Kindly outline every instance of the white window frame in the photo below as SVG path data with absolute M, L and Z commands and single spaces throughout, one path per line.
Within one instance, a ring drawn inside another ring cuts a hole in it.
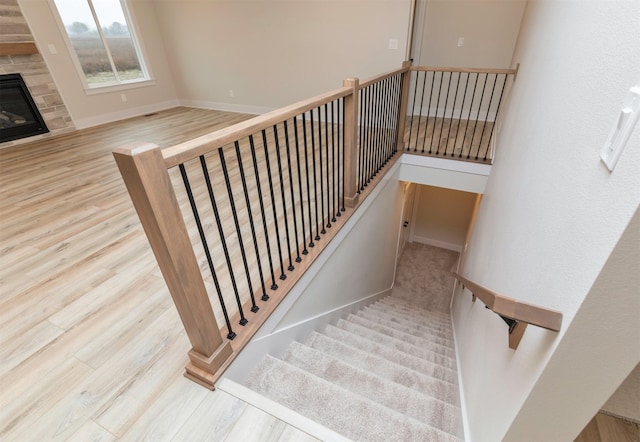
M 129 0 L 119 0 L 124 14 L 127 21 L 128 30 L 137 53 L 139 62 L 144 76 L 143 78 L 131 80 L 120 80 L 108 82 L 89 84 L 66 28 L 60 15 L 54 0 L 48 0 L 48 2 L 61 33 L 86 94 L 91 95 L 113 92 L 141 87 L 152 86 L 156 84 L 150 68 L 146 61 L 147 57 L 147 53 L 141 40 L 138 36 L 138 24 L 134 14 L 131 9 L 129 4 Z M 93 16 L 97 23 L 95 10 L 91 0 L 87 0 Z M 98 26 L 98 32 L 103 43 L 106 46 L 104 33 L 100 26 Z M 113 61 L 109 50 L 107 53 L 113 67 Z

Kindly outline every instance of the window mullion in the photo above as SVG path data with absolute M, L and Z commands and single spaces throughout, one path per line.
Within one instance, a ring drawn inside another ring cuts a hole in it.
M 92 0 L 87 0 L 87 2 L 96 25 L 98 33 L 101 39 L 107 55 L 110 64 L 115 77 L 116 81 L 120 82 L 120 77 L 118 72 L 105 36 L 100 22 L 94 7 Z

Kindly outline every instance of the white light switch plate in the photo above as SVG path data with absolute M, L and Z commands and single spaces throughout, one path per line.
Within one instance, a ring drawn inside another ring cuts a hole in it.
M 601 159 L 610 171 L 613 171 L 634 127 L 638 120 L 640 115 L 640 86 L 636 86 L 631 88 L 624 100 L 622 108 L 602 150 L 600 155 Z

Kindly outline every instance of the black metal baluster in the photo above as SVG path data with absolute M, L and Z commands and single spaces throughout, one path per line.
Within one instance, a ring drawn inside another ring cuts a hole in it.
M 368 143 L 369 131 L 368 127 L 369 107 L 369 88 L 367 87 L 361 90 L 362 95 L 363 93 L 363 124 L 361 129 L 364 133 L 364 142 L 361 148 L 362 155 L 363 159 L 362 168 L 361 191 L 367 186 L 368 154 Z
M 321 106 L 316 108 L 318 121 L 318 126 L 317 124 L 318 132 L 318 158 L 319 172 L 318 176 L 320 185 L 320 194 L 319 198 L 320 202 L 320 214 L 319 221 L 321 229 L 320 233 L 325 235 L 326 231 L 324 221 L 324 192 L 323 169 L 322 142 L 322 125 Z
M 227 338 L 231 340 L 235 338 L 236 334 L 232 329 L 225 303 L 215 269 L 207 242 L 205 234 L 199 215 L 196 203 L 195 202 L 184 164 L 180 163 L 179 167 L 185 188 L 192 210 L 199 234 L 204 250 L 211 274 L 213 279 L 217 294 L 222 310 L 226 326 L 228 330 Z
M 329 167 L 330 162 L 329 159 L 329 121 L 328 104 L 326 103 L 324 104 L 325 124 L 325 144 L 326 170 L 326 174 L 327 202 L 327 219 L 326 228 L 331 228 L 332 227 L 330 219 L 331 219 L 330 208 L 330 185 L 329 176 L 330 172 Z
M 310 111 L 310 127 L 312 150 L 312 159 L 313 171 L 314 191 L 315 215 L 316 233 L 315 240 L 318 241 L 320 240 L 320 234 L 318 214 L 318 206 L 317 187 L 316 160 L 315 137 L 315 132 L 313 115 L 313 111 Z
M 481 94 L 480 101 L 478 105 L 478 109 L 473 130 L 472 137 L 470 145 L 469 153 L 467 157 L 468 158 L 470 157 L 472 148 L 473 148 L 473 143 L 475 136 L 476 128 L 478 123 L 479 115 L 481 110 L 481 106 L 483 101 L 485 89 L 486 89 L 486 85 L 488 80 L 488 74 L 485 74 L 485 78 Z M 479 146 L 475 157 L 477 161 L 478 157 Z
M 339 170 L 338 158 L 336 158 L 336 133 L 340 134 L 338 131 L 339 127 L 335 118 L 335 109 L 337 106 L 337 100 L 331 101 L 332 140 L 332 189 L 333 191 L 332 196 L 333 196 L 332 200 L 333 216 L 331 221 L 335 223 L 338 209 L 337 202 L 337 193 L 339 193 L 339 183 L 337 177 L 336 163 Z
M 345 146 L 345 114 L 344 110 L 345 106 L 344 104 L 345 98 L 343 97 L 341 101 L 338 105 L 339 107 L 339 113 L 341 116 L 340 120 L 342 131 L 342 156 L 341 154 L 342 162 L 341 176 L 342 188 L 342 202 L 340 211 L 346 211 L 345 204 Z M 338 216 L 341 216 L 340 212 L 338 212 Z M 356 145 L 351 148 L 356 148 Z M 357 164 L 357 158 L 356 161 Z
M 380 153 L 380 148 L 382 141 L 381 132 L 380 109 L 381 105 L 380 90 L 381 92 L 380 82 L 373 84 L 374 91 L 373 106 L 373 124 L 374 130 L 373 143 L 373 151 L 370 176 L 372 180 L 377 173 Z
M 393 157 L 397 148 L 398 135 L 398 127 L 399 105 L 398 101 L 400 80 L 403 78 L 404 73 L 395 76 L 392 82 L 391 97 L 390 129 L 391 132 L 389 149 L 387 153 L 388 156 L 387 160 Z
M 279 277 L 280 280 L 286 280 L 286 275 L 284 272 L 284 267 L 282 251 L 280 237 L 276 205 L 273 187 L 273 183 L 268 150 L 268 144 L 266 134 L 266 130 L 262 129 L 262 133 L 263 145 L 269 186 L 269 190 L 272 206 L 272 211 L 275 230 L 277 247 L 281 273 Z
M 415 120 L 415 108 L 417 93 L 417 89 L 419 78 L 420 71 L 416 71 L 416 77 L 414 87 L 414 94 L 411 111 L 411 118 L 409 135 L 407 145 L 407 151 L 410 151 L 411 137 L 412 137 L 414 118 Z M 416 133 L 416 146 L 418 137 Z M 418 118 L 418 130 L 419 128 L 419 120 Z M 416 151 L 416 148 L 414 144 L 414 151 Z M 412 71 L 408 71 L 409 75 Z M 400 136 L 404 136 L 404 134 L 400 134 Z M 416 131 L 419 132 L 419 130 Z
M 357 161 L 359 166 L 357 175 L 359 182 L 356 183 L 357 193 L 360 194 L 363 189 L 363 178 L 364 174 L 363 170 L 364 160 L 364 147 L 365 143 L 364 141 L 365 137 L 364 112 L 364 94 L 365 90 L 361 89 L 359 92 L 359 100 L 360 102 L 358 119 L 359 121 L 359 145 L 357 146 L 358 152 L 358 156 Z
M 445 149 L 444 155 L 447 156 L 447 150 L 450 138 L 451 128 L 452 130 L 453 125 L 455 106 L 456 108 L 457 97 L 459 86 L 461 76 L 461 72 L 458 72 L 458 77 L 454 97 L 451 113 L 449 129 L 447 135 L 447 145 Z M 454 144 L 454 148 L 451 153 L 451 156 L 453 156 L 455 148 L 455 141 Z M 457 125 L 456 127 L 456 134 L 457 132 Z M 450 74 L 453 75 L 453 73 Z
M 436 155 L 440 154 L 439 153 L 440 148 L 440 144 L 442 140 L 442 134 L 445 121 L 446 112 L 446 108 L 448 103 L 448 99 L 450 91 L 452 73 L 450 72 L 448 83 L 447 91 L 443 113 L 442 118 L 441 128 L 438 141 L 438 146 L 436 151 Z M 444 154 L 446 155 L 446 144 Z M 448 140 L 447 138 L 447 142 L 448 144 Z M 451 126 L 451 121 L 450 124 Z
M 273 126 L 275 144 L 276 148 L 276 155 L 278 170 L 279 182 L 280 182 L 283 213 L 285 228 L 285 233 L 289 262 L 288 271 L 293 271 L 294 267 L 292 264 L 292 255 L 290 243 L 290 239 L 288 222 L 288 218 L 286 206 L 286 203 L 283 174 L 282 171 L 281 158 L 279 138 L 277 128 L 277 124 Z M 276 216 L 275 211 L 274 212 L 274 216 Z M 277 218 L 276 220 L 276 226 L 277 224 Z
M 464 103 L 466 99 L 466 95 L 470 74 L 471 73 L 467 73 L 466 81 L 465 83 L 465 87 L 462 100 L 460 114 L 458 120 L 458 124 L 456 129 L 456 133 L 454 143 L 453 150 L 451 155 L 452 157 L 455 155 L 455 151 L 457 144 L 458 135 L 460 131 L 463 116 L 464 104 Z M 461 153 L 462 151 L 463 145 L 461 148 Z M 466 133 L 466 128 L 465 131 Z
M 494 126 L 493 126 L 489 137 L 487 146 L 487 150 L 485 153 L 484 160 L 487 160 L 487 157 L 492 137 L 495 130 L 495 126 L 497 122 L 498 118 L 498 115 L 501 103 L 507 80 L 508 80 L 508 75 L 504 74 L 505 76 L 497 107 L 496 111 L 496 115 L 494 121 Z
M 376 141 L 374 137 L 375 135 L 374 126 L 375 128 L 375 106 L 376 84 L 370 86 L 371 90 L 371 98 L 369 104 L 370 109 L 369 132 L 369 140 L 368 153 L 369 153 L 367 173 L 367 186 L 369 182 L 370 183 L 373 175 L 374 165 L 375 155 L 374 157 L 375 147 Z
M 307 196 L 308 208 L 309 230 L 310 233 L 309 238 L 310 238 L 309 247 L 314 247 L 313 237 L 312 218 L 311 200 L 309 171 L 308 152 L 307 130 L 306 127 L 306 113 L 302 113 L 302 117 L 304 144 L 305 160 L 306 178 Z
M 387 152 L 389 144 L 389 131 L 390 133 L 389 120 L 390 98 L 389 94 L 391 78 L 387 78 L 383 81 L 381 109 L 382 113 L 381 128 L 383 143 L 382 141 L 380 152 L 380 169 L 387 163 Z
M 462 143 L 462 146 L 459 157 L 461 159 L 464 148 L 464 145 L 466 138 L 467 133 L 473 104 L 475 98 L 475 94 L 477 86 L 479 75 L 479 73 L 476 73 L 476 77 L 473 91 L 471 101 L 470 107 L 467 120 L 465 127 L 464 135 Z M 471 144 L 469 148 L 469 154 L 471 150 Z M 466 157 L 469 158 L 469 155 Z
M 306 230 L 304 214 L 304 200 L 303 195 L 302 172 L 300 161 L 299 139 L 298 128 L 298 123 L 297 116 L 293 116 L 294 133 L 295 141 L 296 159 L 298 174 L 298 185 L 300 205 L 301 224 L 302 232 L 302 241 L 303 247 L 302 254 L 307 256 L 308 252 L 306 242 Z
M 431 85 L 428 105 L 427 114 L 427 124 L 425 128 L 425 136 L 424 136 L 422 152 L 423 153 L 425 152 L 426 142 L 428 134 L 429 121 L 430 111 L 430 106 L 432 99 L 433 92 L 433 88 L 435 83 L 436 72 L 434 71 L 432 74 Z M 435 127 L 435 119 L 434 121 L 434 129 Z M 433 129 L 432 131 L 432 139 L 433 137 Z
M 442 89 L 442 87 L 444 72 L 441 72 L 440 78 L 440 82 L 438 92 L 436 107 L 435 111 L 434 122 L 429 152 L 431 155 L 432 151 L 432 147 L 436 134 L 436 130 L 438 114 L 440 98 Z M 439 141 L 441 140 L 438 140 L 438 147 L 439 145 Z M 435 78 L 435 72 L 434 74 L 434 80 Z
M 425 96 L 426 82 L 428 74 L 428 71 L 422 71 L 424 72 L 421 101 L 419 111 L 419 122 L 416 135 L 416 143 L 415 147 L 414 152 L 417 152 L 417 146 L 419 138 L 420 121 L 422 117 L 424 98 Z M 424 153 L 424 144 L 427 136 L 428 124 L 428 117 L 429 111 L 427 108 L 427 113 L 426 120 L 424 136 L 423 142 L 422 153 Z
M 220 161 L 227 190 L 231 209 L 234 222 L 244 268 L 247 280 L 251 302 L 252 304 L 251 311 L 255 313 L 260 309 L 256 304 L 255 300 L 255 296 L 248 265 L 242 236 L 233 194 L 225 159 L 223 149 L 219 148 L 218 150 Z M 204 156 L 201 156 L 203 171 L 204 173 L 206 170 L 206 165 L 204 162 Z
M 494 82 L 492 88 L 488 106 L 484 121 L 478 148 L 475 159 L 477 160 L 479 155 L 480 150 L 482 146 L 482 142 L 487 122 L 489 115 L 490 110 L 493 99 L 495 88 L 497 82 L 498 74 L 494 74 Z M 486 156 L 486 151 L 485 153 L 485 158 Z M 494 122 L 495 124 L 495 120 L 494 118 Z
M 249 138 L 252 158 L 257 189 L 258 200 L 260 207 L 263 227 L 267 251 L 268 260 L 272 281 L 271 290 L 275 290 L 279 287 L 276 283 L 276 279 L 272 260 L 272 256 L 269 237 L 265 211 L 263 199 L 258 166 L 255 149 L 253 135 L 250 135 Z
M 287 161 L 289 180 L 290 190 L 290 194 L 293 214 L 294 232 L 295 236 L 296 252 L 296 257 L 295 261 L 298 263 L 301 262 L 299 242 L 297 221 L 296 212 L 296 206 L 294 192 L 294 179 L 291 164 L 290 141 L 289 142 L 288 123 L 286 119 L 284 122 L 285 141 Z M 286 212 L 285 215 L 286 218 Z
M 380 169 L 387 163 L 387 152 L 389 144 L 389 135 L 390 131 L 389 120 L 390 98 L 389 94 L 391 78 L 387 78 L 383 81 L 381 111 L 382 109 L 382 117 L 381 126 L 383 142 L 380 151 Z
M 406 72 L 400 75 L 397 82 L 396 91 L 396 105 L 393 107 L 396 109 L 395 128 L 394 132 L 396 135 L 393 146 L 393 154 L 397 153 L 398 139 L 399 136 L 403 136 L 405 135 L 398 132 L 399 124 L 400 120 L 402 116 L 402 112 L 406 112 L 406 108 L 401 108 L 402 102 L 401 98 L 402 92 L 402 86 L 404 82 L 404 77 L 410 73 Z
M 259 274 L 262 292 L 263 292 L 261 299 L 263 301 L 267 301 L 269 297 L 266 290 L 265 283 L 258 245 L 253 217 L 246 180 L 240 149 L 239 142 L 235 140 L 235 148 L 243 189 L 248 215 L 256 258 Z
M 200 161 L 213 210 L 223 251 L 229 272 L 232 285 L 237 304 L 239 310 L 240 318 L 239 324 L 245 326 L 249 321 L 245 318 L 233 269 L 226 241 L 226 237 L 224 233 L 221 220 L 213 190 L 204 155 L 200 155 Z

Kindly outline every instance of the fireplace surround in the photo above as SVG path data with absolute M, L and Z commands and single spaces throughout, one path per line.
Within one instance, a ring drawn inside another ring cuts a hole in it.
M 20 73 L 0 75 L 0 143 L 42 134 L 49 132 L 49 131 Z

